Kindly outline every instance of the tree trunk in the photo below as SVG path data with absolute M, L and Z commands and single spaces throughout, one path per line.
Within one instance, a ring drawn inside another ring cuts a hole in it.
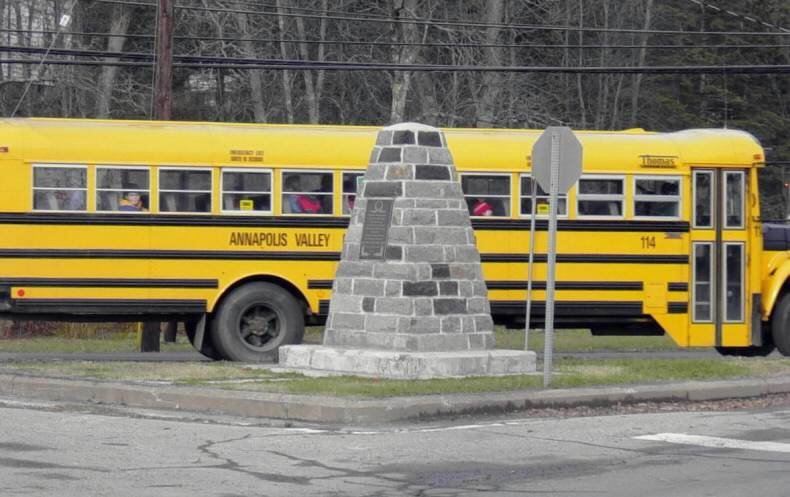
M 608 114 L 608 105 L 610 81 L 611 76 L 607 74 L 601 74 L 598 78 L 598 100 L 595 118 L 595 129 L 602 129 L 605 125 L 605 121 Z M 604 24 L 605 29 L 609 29 L 609 0 L 603 0 L 602 4 L 603 8 Z M 609 49 L 600 49 L 599 66 L 604 67 L 608 65 L 608 61 Z M 609 42 L 608 32 L 604 32 L 603 37 L 603 45 L 608 46 Z
M 263 102 L 263 88 L 261 71 L 257 69 L 251 69 L 247 71 L 250 87 L 250 96 L 253 108 L 254 118 L 254 122 L 267 122 L 267 114 Z M 244 39 L 241 43 L 244 52 L 247 57 L 254 58 L 256 54 L 254 45 L 250 38 L 251 35 L 247 18 L 247 14 L 237 14 L 237 21 L 240 33 Z M 237 4 L 238 10 L 246 10 L 246 5 L 242 4 Z
M 104 66 L 101 70 L 97 92 L 98 92 L 98 97 L 96 101 L 95 114 L 97 118 L 108 118 L 110 115 L 110 107 L 114 85 L 118 70 L 118 66 Z M 131 10 L 122 5 L 114 5 L 113 10 L 112 19 L 110 27 L 110 33 L 114 35 L 126 35 L 131 19 Z M 110 52 L 122 52 L 126 38 L 121 36 L 113 36 L 108 38 L 106 50 Z M 119 58 L 109 58 L 108 61 L 117 61 Z
M 584 129 L 587 127 L 587 118 L 583 84 L 583 75 L 579 72 L 577 75 L 577 88 L 579 101 L 579 105 L 581 113 L 581 128 Z M 578 66 L 581 67 L 584 65 L 583 42 L 583 31 L 580 29 L 578 33 L 579 46 L 578 53 Z M 583 28 L 584 18 L 583 0 L 579 0 L 579 28 Z
M 282 70 L 282 81 L 285 104 L 287 123 L 294 124 L 294 114 L 290 71 L 286 70 Z M 282 15 L 278 15 L 278 22 L 280 38 L 280 49 L 281 55 L 284 60 L 288 59 L 287 45 L 283 42 L 285 38 L 285 17 Z M 290 0 L 276 0 L 278 14 L 283 14 L 287 12 L 283 7 Z
M 637 126 L 638 103 L 643 74 L 636 74 L 634 77 L 631 102 L 631 111 L 630 126 L 634 127 Z M 641 37 L 638 67 L 643 67 L 645 63 L 646 59 L 648 37 L 648 33 L 643 33 Z M 653 0 L 646 0 L 645 13 L 643 28 L 645 31 L 650 29 Z
M 483 76 L 482 93 L 478 99 L 476 126 L 489 128 L 494 126 L 496 119 L 496 110 L 500 88 L 501 75 L 491 72 L 485 72 Z M 486 2 L 487 8 L 485 22 L 491 24 L 500 24 L 504 23 L 505 5 L 504 0 L 490 0 Z M 487 64 L 498 66 L 502 64 L 502 49 L 488 46 L 485 50 Z M 502 28 L 497 26 L 486 27 L 485 41 L 487 45 L 495 44 L 499 39 Z
M 624 80 L 624 75 L 620 74 L 618 77 L 618 81 L 616 89 L 614 94 L 612 106 L 612 115 L 610 124 L 608 129 L 616 129 L 620 126 L 618 125 L 619 121 L 620 97 Z
M 391 90 L 392 95 L 391 99 L 390 122 L 395 123 L 404 121 L 407 98 L 410 89 L 412 72 L 406 71 L 395 71 L 392 77 Z M 404 23 L 396 26 L 394 40 L 412 43 L 419 41 L 417 24 Z M 412 64 L 416 61 L 419 51 L 417 47 L 404 45 L 395 51 L 394 63 L 401 64 Z M 395 8 L 396 17 L 400 19 L 414 18 L 418 0 L 396 0 Z
M 311 71 L 302 71 L 305 82 L 306 99 L 308 107 L 308 111 L 309 119 L 311 124 L 318 124 L 320 121 L 320 101 L 324 77 L 324 71 L 319 70 L 314 81 L 313 74 Z M 326 26 L 326 12 L 328 9 L 327 0 L 322 0 L 322 7 L 323 13 L 320 21 L 319 36 L 320 41 L 325 40 Z M 296 21 L 298 35 L 301 40 L 306 40 L 307 36 L 305 28 L 304 18 L 297 16 Z M 299 48 L 301 59 L 305 61 L 310 60 L 309 46 L 306 42 L 299 43 Z M 324 44 L 318 44 L 318 61 L 324 60 Z

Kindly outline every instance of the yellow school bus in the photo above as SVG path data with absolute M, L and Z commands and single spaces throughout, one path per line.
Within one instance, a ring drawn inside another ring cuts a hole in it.
M 363 175 L 378 129 L 373 127 L 228 124 L 48 119 L 0 119 L 0 312 L 11 318 L 78 320 L 183 320 L 194 346 L 208 356 L 249 361 L 272 359 L 280 345 L 300 342 L 305 323 L 321 323 L 327 313 L 333 280 L 359 179 Z M 759 215 L 757 171 L 764 163 L 763 149 L 749 133 L 730 130 L 692 130 L 657 134 L 638 129 L 618 132 L 577 132 L 584 149 L 583 174 L 578 184 L 559 200 L 556 317 L 558 327 L 586 327 L 596 334 L 669 334 L 680 347 L 715 347 L 724 354 L 765 354 L 777 346 L 784 355 L 790 354 L 790 293 L 785 282 L 790 272 L 789 237 L 781 226 L 762 226 Z M 530 151 L 541 131 L 446 129 L 446 135 L 469 206 L 495 321 L 515 328 L 524 324 L 530 216 L 534 208 L 537 214 L 534 313 L 539 321 L 544 308 L 547 195 L 539 189 L 534 206 L 531 198 Z

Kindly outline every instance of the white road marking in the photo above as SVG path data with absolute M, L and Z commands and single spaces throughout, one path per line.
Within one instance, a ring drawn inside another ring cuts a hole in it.
M 660 434 L 638 436 L 632 438 L 640 440 L 657 441 L 678 444 L 702 446 L 712 448 L 735 449 L 761 451 L 786 453 L 790 453 L 790 443 L 771 442 L 761 441 L 752 441 L 715 437 L 685 434 L 681 433 L 658 433 Z

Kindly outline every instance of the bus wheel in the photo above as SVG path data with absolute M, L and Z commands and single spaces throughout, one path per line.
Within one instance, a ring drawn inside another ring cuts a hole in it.
M 263 282 L 257 282 L 244 285 L 234 290 L 224 299 L 212 321 L 211 334 L 218 351 L 227 359 L 236 361 L 255 362 L 276 361 L 278 357 L 278 350 L 281 345 L 301 343 L 304 331 L 304 315 L 298 301 L 286 290 L 276 285 Z
M 207 318 L 206 330 L 204 332 L 204 337 L 201 349 L 196 349 L 201 354 L 208 358 L 215 360 L 219 360 L 224 359 L 214 346 L 209 329 L 210 318 Z M 193 347 L 195 346 L 195 339 L 197 328 L 197 321 L 185 321 L 184 324 L 186 333 L 189 340 Z
M 781 354 L 785 356 L 790 356 L 790 292 L 782 295 L 774 309 L 771 321 L 771 329 L 774 343 Z
M 773 344 L 768 344 L 768 345 L 745 347 L 716 347 L 716 349 L 720 355 L 725 356 L 756 357 L 764 357 L 770 354 L 775 348 Z

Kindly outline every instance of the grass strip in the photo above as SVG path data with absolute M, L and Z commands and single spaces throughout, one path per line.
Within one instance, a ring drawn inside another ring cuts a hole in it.
M 161 363 L 152 368 L 152 364 L 129 362 L 50 361 L 7 362 L 0 369 L 7 372 L 22 372 L 41 375 L 92 378 L 99 380 L 161 382 L 226 389 L 349 397 L 372 398 L 438 394 L 494 392 L 538 389 L 542 387 L 542 375 L 522 375 L 502 377 L 474 377 L 458 379 L 409 380 L 388 380 L 340 376 L 315 378 L 292 373 L 274 373 L 269 370 L 226 362 L 204 363 Z M 558 388 L 657 383 L 673 381 L 726 379 L 744 377 L 764 377 L 790 374 L 790 359 L 737 358 L 671 359 L 632 359 L 592 360 L 567 358 L 557 360 L 553 387 Z
M 0 352 L 13 353 L 99 353 L 136 352 L 135 333 L 120 332 L 107 334 L 102 337 L 84 338 L 67 338 L 59 336 L 28 338 L 10 338 L 0 339 Z M 633 351 L 661 351 L 678 350 L 671 339 L 665 336 L 629 336 L 595 337 L 587 330 L 558 330 L 555 339 L 555 352 Z M 498 326 L 495 331 L 497 348 L 522 350 L 524 345 L 524 330 L 509 330 Z M 161 343 L 161 351 L 193 351 L 185 336 L 179 335 L 176 344 Z M 323 327 L 307 327 L 303 342 L 309 344 L 321 344 L 323 339 Z M 529 344 L 531 350 L 542 351 L 544 346 L 544 333 L 535 331 L 530 333 Z

